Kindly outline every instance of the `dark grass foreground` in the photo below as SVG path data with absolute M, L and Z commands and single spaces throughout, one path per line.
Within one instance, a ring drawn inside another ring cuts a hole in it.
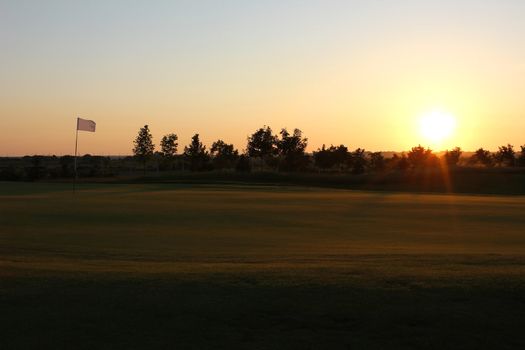
M 204 349 L 405 349 L 409 348 L 444 349 L 515 349 L 524 347 L 525 301 L 525 198 L 519 197 L 450 196 L 353 192 L 333 190 L 222 187 L 216 188 L 158 185 L 85 185 L 75 198 L 63 185 L 1 184 L 0 193 L 0 349 L 139 349 Z
M 343 270 L 339 279 L 326 284 L 314 275 L 306 275 L 301 278 L 260 273 L 225 274 L 219 273 L 201 274 L 197 276 L 161 275 L 143 275 L 59 274 L 44 276 L 40 273 L 24 271 L 2 280 L 2 348 L 96 349 L 176 348 L 191 349 L 214 348 L 310 349 L 327 348 L 341 349 L 356 348 L 427 348 L 436 349 L 495 348 L 500 349 L 523 348 L 525 343 L 522 331 L 525 320 L 525 288 L 521 282 L 493 276 L 476 280 L 448 280 L 446 285 L 434 284 L 421 277 L 385 278 L 373 287 L 365 281 L 353 281 L 346 278 Z

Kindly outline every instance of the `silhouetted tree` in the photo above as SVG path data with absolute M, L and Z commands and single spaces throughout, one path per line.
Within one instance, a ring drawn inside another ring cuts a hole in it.
M 205 170 L 207 167 L 209 159 L 209 155 L 207 151 L 205 146 L 201 143 L 199 138 L 199 134 L 195 134 L 192 138 L 191 143 L 185 147 L 184 154 L 185 159 L 189 162 L 191 171 Z
M 347 166 L 351 166 L 351 155 L 349 152 L 347 147 L 343 145 L 340 145 L 336 147 L 332 145 L 327 149 L 324 144 L 321 149 L 319 149 L 315 152 L 313 156 L 314 160 L 314 164 L 320 169 L 329 169 L 336 168 L 340 171 L 346 170 Z
M 431 149 L 427 148 L 427 149 L 420 145 L 416 146 L 418 147 L 414 147 L 407 153 L 407 158 L 409 165 L 413 168 L 423 168 L 431 164 L 434 156 Z
M 175 156 L 177 152 L 178 144 L 177 139 L 178 141 L 178 137 L 175 133 L 171 133 L 166 135 L 161 139 L 160 145 L 161 147 L 161 152 L 160 152 L 163 157 L 169 159 L 173 159 Z
M 214 142 L 210 150 L 213 157 L 213 163 L 215 168 L 219 169 L 228 168 L 232 168 L 235 164 L 239 156 L 238 151 L 234 148 L 233 144 L 228 144 L 221 140 L 217 140 L 219 141 Z
M 456 167 L 459 162 L 462 152 L 461 148 L 460 147 L 456 147 L 452 150 L 447 150 L 444 155 L 444 159 L 448 167 Z
M 134 141 L 134 145 L 133 152 L 135 156 L 143 162 L 143 167 L 144 175 L 146 172 L 146 165 L 147 161 L 153 154 L 155 146 L 154 146 L 152 138 L 152 134 L 150 132 L 148 125 L 146 125 L 140 129 L 138 135 Z
M 374 152 L 370 154 L 369 158 L 369 162 L 368 162 L 370 170 L 375 172 L 379 172 L 384 170 L 385 166 L 385 159 L 381 152 Z
M 520 147 L 521 150 L 518 156 L 517 163 L 517 165 L 521 167 L 525 167 L 525 145 L 521 146 Z
M 479 149 L 475 151 L 474 156 L 473 154 L 469 160 L 469 163 L 474 164 L 480 164 L 486 167 L 491 167 L 494 165 L 494 161 L 490 151 L 486 150 L 482 148 L 479 148 Z
M 406 171 L 410 166 L 410 164 L 407 157 L 403 152 L 400 157 L 396 154 L 395 153 L 389 162 L 393 164 L 393 168 L 395 168 L 402 171 Z
M 512 167 L 515 166 L 515 153 L 514 149 L 512 145 L 509 144 L 505 146 L 500 146 L 494 156 L 495 159 L 499 166 L 508 166 Z
M 326 147 L 323 143 L 322 147 L 315 152 L 313 153 L 314 163 L 317 168 L 325 170 L 328 169 L 332 168 L 334 165 L 334 158 L 332 153 L 331 150 L 333 147 L 332 145 L 330 149 L 326 149 Z
M 307 146 L 307 138 L 303 138 L 301 130 L 295 128 L 293 134 L 289 133 L 285 127 L 280 131 L 281 138 L 276 141 L 277 150 L 280 157 L 280 165 L 281 169 L 290 171 L 303 169 L 307 163 L 307 159 L 305 154 L 305 150 Z
M 357 174 L 361 174 L 365 172 L 365 169 L 367 164 L 367 160 L 365 156 L 365 150 L 360 148 L 359 148 L 350 154 L 350 160 L 352 171 L 352 173 Z
M 264 169 L 264 164 L 267 160 L 267 158 L 275 155 L 277 150 L 276 147 L 276 136 L 273 135 L 270 126 L 266 126 L 259 129 L 248 138 L 247 148 L 247 152 L 248 156 L 252 157 L 261 158 L 261 169 Z
M 347 147 L 343 145 L 339 145 L 333 149 L 334 161 L 334 165 L 339 168 L 340 172 L 346 170 L 349 165 L 351 158 L 350 152 L 349 152 Z
M 157 158 L 160 163 L 160 168 L 164 170 L 169 169 L 173 169 L 175 159 L 178 148 L 178 137 L 175 133 L 171 133 L 166 135 L 161 139 L 160 146 L 161 149 L 156 158 Z

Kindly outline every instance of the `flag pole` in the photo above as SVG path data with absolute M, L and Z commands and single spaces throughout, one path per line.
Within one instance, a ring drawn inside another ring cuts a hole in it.
M 75 146 L 74 169 L 74 181 L 73 192 L 76 193 L 77 172 L 77 157 L 78 139 L 78 124 L 79 122 L 77 117 L 76 135 Z
M 77 167 L 78 159 L 78 138 L 79 130 L 84 131 L 95 132 L 96 127 L 96 123 L 95 122 L 91 120 L 87 120 L 77 117 L 76 133 L 75 144 L 74 169 L 74 182 L 73 180 L 74 188 L 74 193 L 76 192 L 76 188 L 78 177 L 78 171 Z

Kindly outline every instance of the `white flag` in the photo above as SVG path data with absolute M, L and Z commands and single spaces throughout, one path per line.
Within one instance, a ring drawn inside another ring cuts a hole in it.
M 96 127 L 96 123 L 94 121 L 90 120 L 83 119 L 81 118 L 77 118 L 77 130 L 93 132 L 95 132 Z

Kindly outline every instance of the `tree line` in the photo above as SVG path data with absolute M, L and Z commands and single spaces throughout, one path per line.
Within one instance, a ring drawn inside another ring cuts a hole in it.
M 196 171 L 203 171 L 215 169 L 235 169 L 239 171 L 251 171 L 253 167 L 260 170 L 297 171 L 324 171 L 347 172 L 355 174 L 362 174 L 366 172 L 379 172 L 387 170 L 405 170 L 439 167 L 453 168 L 458 166 L 485 167 L 525 167 L 525 145 L 520 146 L 520 151 L 516 152 L 511 144 L 501 146 L 493 153 L 480 147 L 471 157 L 462 158 L 463 152 L 459 146 L 447 151 L 441 156 L 436 155 L 431 149 L 418 145 L 405 152 L 386 158 L 382 152 L 368 152 L 364 149 L 358 148 L 352 151 L 346 145 L 330 146 L 326 148 L 325 144 L 310 155 L 305 152 L 309 141 L 297 127 L 290 133 L 285 127 L 276 135 L 269 126 L 263 126 L 248 137 L 245 150 L 241 153 L 234 146 L 220 139 L 212 143 L 209 150 L 202 144 L 198 133 L 193 136 L 189 145 L 185 146 L 181 156 L 182 164 L 187 166 L 187 170 Z M 136 158 L 141 160 L 145 172 L 147 161 L 155 157 L 160 158 L 164 168 L 172 168 L 178 153 L 178 137 L 174 132 L 163 136 L 160 142 L 160 150 L 156 152 L 149 126 L 145 125 L 139 131 L 134 143 L 133 153 Z
M 177 133 L 170 133 L 162 137 L 157 149 L 149 128 L 146 124 L 139 131 L 133 142 L 133 156 L 121 157 L 108 157 L 85 155 L 78 158 L 78 173 L 80 177 L 108 177 L 120 175 L 135 175 L 138 171 L 147 172 L 178 171 L 199 171 L 222 170 L 241 172 L 260 171 L 340 173 L 351 174 L 402 172 L 418 171 L 422 169 L 451 169 L 459 167 L 498 168 L 525 167 L 525 145 L 516 150 L 511 144 L 500 146 L 495 153 L 481 147 L 467 157 L 459 146 L 438 155 L 430 149 L 417 145 L 406 152 L 387 155 L 381 152 L 369 152 L 362 148 L 352 150 L 345 145 L 324 145 L 311 153 L 306 152 L 308 141 L 299 128 L 289 132 L 285 127 L 275 134 L 269 126 L 260 127 L 247 137 L 245 149 L 241 152 L 231 144 L 219 139 L 208 148 L 201 142 L 199 133 L 192 136 L 191 142 L 179 151 L 179 139 Z M 19 181 L 30 181 L 48 178 L 70 178 L 74 176 L 74 157 L 70 155 L 60 157 L 35 155 L 16 158 L 0 158 L 0 180 Z

